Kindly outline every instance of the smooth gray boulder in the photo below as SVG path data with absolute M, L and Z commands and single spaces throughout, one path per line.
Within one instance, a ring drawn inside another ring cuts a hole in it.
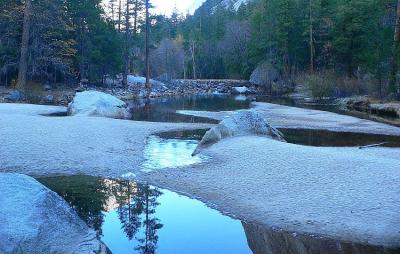
M 216 126 L 207 131 L 200 142 L 193 154 L 194 155 L 198 154 L 202 149 L 220 141 L 221 139 L 235 136 L 258 135 L 267 137 L 284 142 L 286 142 L 281 132 L 270 125 L 267 122 L 262 116 L 261 114 L 253 110 L 242 110 L 236 112 L 231 116 L 223 120 Z
M 111 95 L 104 93 L 96 91 L 84 91 L 76 94 L 72 102 L 68 106 L 68 115 L 73 116 L 94 116 L 115 118 L 126 119 L 131 117 L 126 103 L 119 99 Z
M 35 254 L 49 253 L 56 254 L 58 253 L 63 254 L 107 253 L 107 249 L 103 243 L 99 240 L 95 231 L 91 229 L 81 220 L 73 209 L 59 196 L 42 185 L 31 177 L 25 175 L 8 173 L 0 173 L 0 253 L 4 254 L 11 253 L 20 254 L 24 253 Z
M 271 64 L 267 62 L 262 62 L 264 63 L 259 64 L 255 70 L 252 73 L 249 80 L 251 84 L 256 85 L 263 86 L 268 87 L 266 86 L 271 86 L 272 83 L 275 82 L 279 81 L 281 78 L 279 71 Z

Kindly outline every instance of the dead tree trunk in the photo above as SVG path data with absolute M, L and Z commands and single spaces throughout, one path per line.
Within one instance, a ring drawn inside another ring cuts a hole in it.
M 390 92 L 394 93 L 398 92 L 397 83 L 397 78 L 396 78 L 398 70 L 399 47 L 400 41 L 400 0 L 398 0 L 397 3 L 396 14 L 396 18 L 394 36 L 393 46 L 392 61 L 392 67 L 389 85 Z
M 127 0 L 126 4 L 125 31 L 125 45 L 124 64 L 123 80 L 123 84 L 126 88 L 128 86 L 128 82 L 127 78 L 129 67 L 129 56 L 130 52 L 129 47 L 129 40 L 130 20 L 130 16 L 129 1 L 131 0 Z
M 310 72 L 313 73 L 314 71 L 314 51 L 313 34 L 313 24 L 312 7 L 312 0 L 309 0 L 309 37 L 310 55 Z
M 196 69 L 195 52 L 195 41 L 193 40 L 192 39 L 190 47 L 192 62 L 192 69 L 193 79 L 196 79 L 197 78 L 196 73 Z
M 31 21 L 32 11 L 32 4 L 31 0 L 26 0 L 25 3 L 24 17 L 21 44 L 19 65 L 18 76 L 17 89 L 20 90 L 25 90 L 26 86 L 27 77 L 28 59 L 29 40 L 30 34 Z
M 120 34 L 121 30 L 121 23 L 122 7 L 122 0 L 119 0 L 118 15 L 118 31 Z
M 150 30 L 149 23 L 149 0 L 146 0 L 145 4 L 146 20 L 146 32 L 145 30 L 146 36 L 145 48 L 146 68 L 146 81 L 147 97 L 149 98 L 151 94 L 150 72 L 149 51 L 149 28 Z

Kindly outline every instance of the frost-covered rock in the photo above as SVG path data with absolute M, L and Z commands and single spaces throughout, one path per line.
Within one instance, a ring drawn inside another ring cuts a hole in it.
M 227 118 L 222 121 L 216 126 L 207 131 L 200 142 L 193 154 L 198 154 L 201 149 L 218 142 L 222 139 L 235 136 L 258 135 L 269 137 L 281 141 L 286 142 L 281 132 L 270 125 L 267 122 L 258 112 L 250 110 L 241 110 L 243 111 L 238 111 L 231 116 Z
M 232 89 L 232 93 L 235 94 L 247 94 L 251 92 L 250 89 L 245 86 L 241 86 L 243 87 L 233 87 Z
M 68 115 L 75 116 L 97 116 L 115 118 L 130 118 L 130 114 L 128 109 L 126 103 L 119 99 L 111 95 L 104 93 L 96 91 L 84 91 L 76 94 L 72 102 L 68 106 Z
M 24 175 L 17 174 L 1 173 L 0 178 L 0 253 L 28 253 L 32 254 L 51 253 L 69 254 L 94 253 L 106 253 L 106 248 L 102 242 L 98 239 L 95 231 L 91 229 L 81 220 L 73 209 L 59 196 L 42 185 L 32 178 Z
M 145 85 L 146 81 L 146 78 L 144 77 L 138 76 L 128 75 L 127 80 L 128 78 L 128 84 L 131 85 Z M 156 80 L 150 79 L 150 82 L 153 87 L 158 89 L 161 88 L 166 88 L 165 84 L 161 82 Z

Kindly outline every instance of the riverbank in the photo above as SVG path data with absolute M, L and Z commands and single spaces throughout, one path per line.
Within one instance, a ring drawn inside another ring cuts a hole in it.
M 291 232 L 299 232 L 312 235 L 318 235 L 341 240 L 395 247 L 400 247 L 400 217 L 398 213 L 400 206 L 400 197 L 398 187 L 400 183 L 399 158 L 400 149 L 375 148 L 371 149 L 345 148 L 326 148 L 308 147 L 284 143 L 261 137 L 249 136 L 225 139 L 202 153 L 213 158 L 208 163 L 177 170 L 169 170 L 168 173 L 156 171 L 140 177 L 150 183 L 198 198 L 209 205 L 246 221 L 281 229 Z
M 29 97 L 10 88 L 0 87 L 0 103 L 14 103 L 18 102 L 25 103 L 31 103 L 45 105 L 54 105 L 67 106 L 68 103 L 71 102 L 76 92 L 89 91 L 97 91 L 107 93 L 125 101 L 135 99 L 146 98 L 147 94 L 143 78 L 130 76 L 130 82 L 128 87 L 123 87 L 114 85 L 104 86 L 96 86 L 84 85 L 77 87 L 62 86 L 52 87 L 48 85 L 44 86 L 37 85 L 33 88 Z M 172 80 L 166 84 L 158 81 L 152 80 L 152 91 L 150 95 L 151 98 L 207 94 L 227 94 L 238 93 L 234 87 L 244 88 L 243 93 L 250 94 L 260 94 L 263 88 L 251 84 L 247 81 L 241 80 L 186 80 L 180 79 L 178 80 Z
M 286 106 L 268 103 L 256 102 L 251 103 L 252 108 L 262 114 L 269 123 L 276 128 L 316 129 L 340 132 L 352 132 L 400 136 L 400 128 L 393 126 L 368 120 L 358 118 L 350 116 L 337 114 L 331 112 Z M 208 117 L 213 119 L 220 120 L 233 114 L 235 111 L 223 112 L 195 111 L 180 110 L 178 113 L 200 117 Z
M 203 152 L 211 158 L 206 163 L 184 168 L 154 171 L 150 173 L 142 172 L 143 154 L 146 138 L 151 134 L 170 130 L 206 128 L 212 126 L 201 124 L 150 123 L 91 117 L 50 117 L 41 115 L 57 112 L 66 108 L 17 104 L 0 104 L 0 133 L 2 145 L 5 149 L 0 149 L 0 171 L 22 173 L 34 176 L 65 175 L 89 175 L 118 178 L 127 176 L 197 198 L 222 211 L 244 220 L 289 231 L 330 237 L 350 241 L 395 247 L 400 247 L 400 215 L 400 194 L 397 188 L 400 184 L 399 158 L 400 148 L 378 148 L 362 149 L 354 148 L 316 148 L 284 143 L 260 137 L 251 136 L 231 138 L 221 141 Z M 304 128 L 305 123 L 314 128 L 342 130 L 348 128 L 356 132 L 358 124 L 362 130 L 371 132 L 376 131 L 400 135 L 400 129 L 395 127 L 334 114 L 256 102 L 256 109 L 263 113 L 271 123 L 279 120 L 293 128 Z
M 0 166 L 1 172 L 16 172 L 34 176 L 87 174 L 96 176 L 113 177 L 120 177 L 126 172 L 139 171 L 144 159 L 143 152 L 147 137 L 154 133 L 171 130 L 198 129 L 211 127 L 209 124 L 169 123 L 158 123 L 140 122 L 94 117 L 56 117 L 42 116 L 47 114 L 65 111 L 65 107 L 44 106 L 24 104 L 0 104 L 0 130 L 1 144 L 4 149 L 0 149 Z

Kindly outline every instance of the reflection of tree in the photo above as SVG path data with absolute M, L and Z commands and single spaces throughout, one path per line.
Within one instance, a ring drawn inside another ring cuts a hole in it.
M 140 189 L 139 193 L 142 200 L 141 201 L 144 206 L 144 213 L 145 217 L 143 222 L 144 226 L 144 238 L 137 238 L 141 245 L 139 245 L 134 249 L 143 254 L 154 254 L 157 247 L 158 238 L 157 234 L 157 230 L 162 228 L 163 224 L 159 223 L 159 219 L 154 217 L 155 209 L 159 204 L 157 201 L 157 197 L 163 194 L 158 190 L 147 185 Z
M 130 241 L 137 233 L 141 226 L 140 216 L 143 210 L 143 208 L 139 202 L 135 202 L 137 190 L 137 184 L 133 182 L 127 181 L 126 182 L 122 182 L 117 186 L 118 192 L 116 195 L 117 202 L 119 206 L 117 210 L 118 212 L 118 216 L 121 222 L 123 229 L 127 236 Z
M 70 177 L 51 177 L 38 179 L 40 182 L 63 197 L 87 224 L 102 234 L 101 230 L 104 219 L 104 215 L 103 211 L 108 211 L 118 206 L 117 211 L 120 222 L 125 233 L 129 240 L 137 239 L 139 245 L 134 249 L 142 254 L 151 254 L 155 253 L 158 241 L 157 230 L 163 227 L 155 215 L 158 204 L 157 199 L 162 193 L 156 188 L 130 181 L 117 181 L 88 176 L 72 176 Z
M 122 225 L 122 227 L 130 241 L 135 237 L 140 244 L 135 248 L 139 253 L 146 254 L 154 254 L 157 247 L 158 237 L 157 232 L 162 226 L 158 219 L 153 216 L 156 212 L 155 208 L 160 204 L 156 200 L 162 193 L 155 188 L 149 186 L 126 181 L 128 182 L 120 182 L 117 188 L 114 189 L 116 198 L 119 205 L 118 211 L 118 215 Z M 140 229 L 143 229 L 143 237 L 137 236 Z
M 54 191 L 64 198 L 78 214 L 88 225 L 96 230 L 101 234 L 101 229 L 104 219 L 104 215 L 102 212 L 105 205 L 108 194 L 107 187 L 103 179 L 95 177 L 85 176 L 72 176 L 70 177 L 52 177 L 37 179 L 43 184 L 50 189 Z

